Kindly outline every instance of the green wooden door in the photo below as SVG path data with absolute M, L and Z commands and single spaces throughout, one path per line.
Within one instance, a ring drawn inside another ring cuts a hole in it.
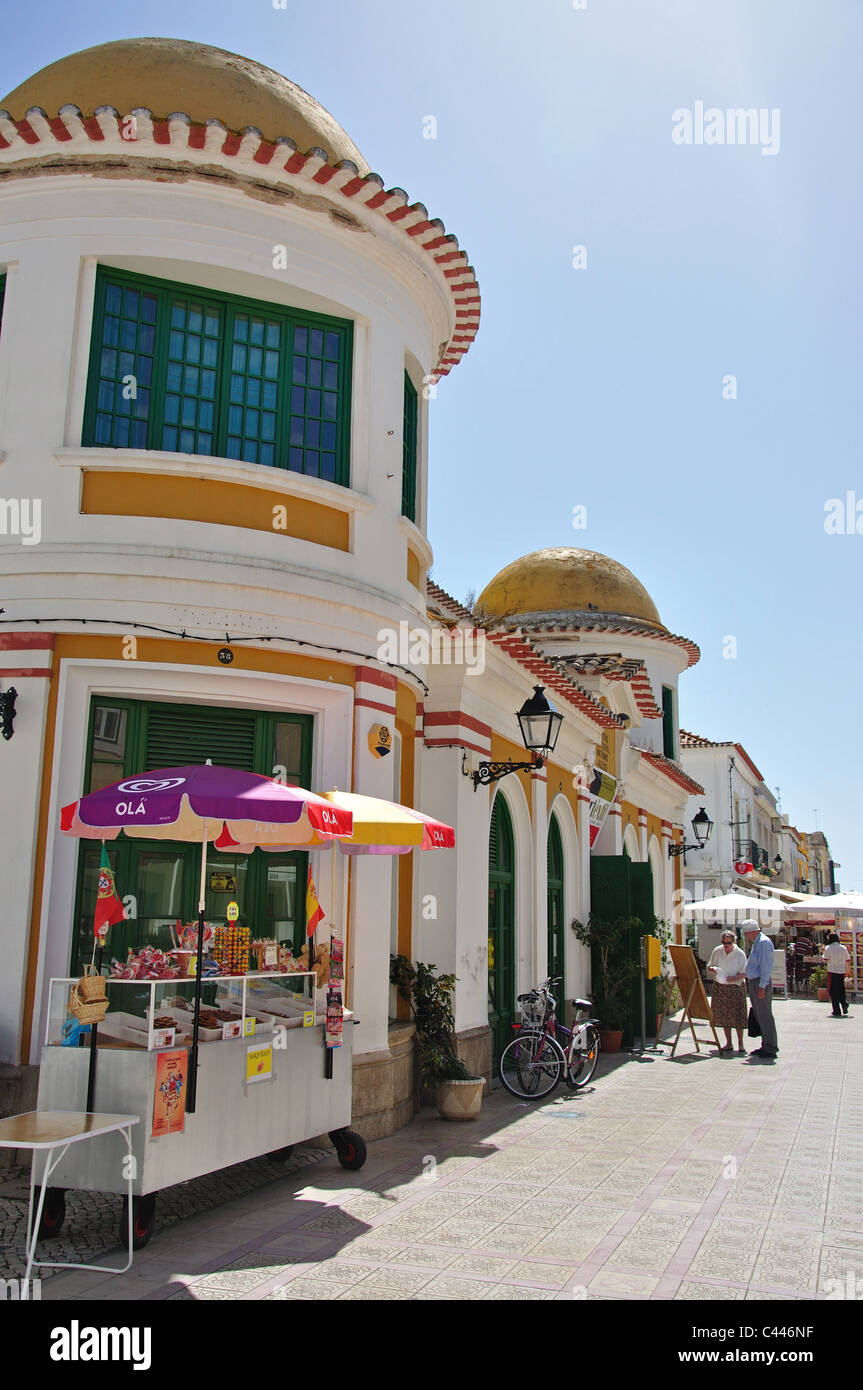
M 564 923 L 564 863 L 562 842 L 557 818 L 552 815 L 548 828 L 547 857 L 547 922 L 548 944 L 548 972 L 551 977 L 561 977 L 561 984 L 554 988 L 558 1017 L 564 1021 L 565 978 Z
M 488 1017 L 492 1036 L 493 1064 L 497 1062 L 500 1052 L 512 1036 L 515 1006 L 515 882 L 514 845 L 511 818 L 503 796 L 497 795 L 493 805 L 489 841 L 488 985 Z
M 649 864 L 632 863 L 625 850 L 621 856 L 591 856 L 591 915 L 608 919 L 625 918 L 638 918 L 641 924 L 631 929 L 627 952 L 633 961 L 640 963 L 640 939 L 642 935 L 651 934 L 654 926 L 652 872 Z M 624 1034 L 624 1045 L 631 1043 L 633 1032 L 640 1033 L 640 979 L 636 975 L 630 990 L 631 1022 Z M 646 993 L 646 1016 L 649 1035 L 655 1022 L 655 986 L 651 982 Z M 599 968 L 595 957 L 591 964 L 594 971 Z

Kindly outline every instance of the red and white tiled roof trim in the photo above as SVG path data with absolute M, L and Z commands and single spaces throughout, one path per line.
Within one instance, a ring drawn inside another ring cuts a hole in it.
M 646 669 L 642 663 L 632 676 L 627 676 L 626 672 L 603 672 L 603 678 L 610 680 L 626 680 L 630 682 L 635 700 L 641 714 L 648 719 L 663 718 L 663 710 L 656 704 L 647 674 Z
M 701 795 L 705 793 L 705 788 L 685 773 L 672 761 L 663 755 L 646 750 L 639 750 L 642 758 L 647 760 L 653 767 L 692 795 Z
M 58 117 L 50 117 L 41 108 L 32 107 L 22 121 L 13 121 L 8 112 L 0 109 L 0 168 L 43 157 L 56 161 L 58 153 L 122 155 L 127 161 L 149 156 L 205 167 L 220 164 L 240 175 L 276 186 L 305 187 L 309 194 L 330 196 L 337 211 L 342 201 L 373 229 L 376 220 L 398 230 L 422 253 L 421 262 L 442 278 L 454 305 L 454 330 L 442 349 L 431 377 L 435 381 L 446 375 L 468 350 L 479 328 L 480 296 L 475 273 L 455 236 L 446 233 L 441 219 L 431 219 L 422 203 L 410 203 L 407 193 L 398 188 L 385 190 L 382 178 L 374 172 L 361 177 L 356 165 L 347 159 L 331 165 L 326 151 L 316 147 L 303 154 L 287 136 L 270 143 L 255 127 L 247 127 L 241 134 L 230 132 L 217 118 L 198 125 L 182 112 L 158 120 L 145 108 L 133 110 L 135 140 L 123 138 L 122 130 L 130 121 L 110 106 L 99 107 L 93 117 L 84 118 L 76 105 L 61 106 Z

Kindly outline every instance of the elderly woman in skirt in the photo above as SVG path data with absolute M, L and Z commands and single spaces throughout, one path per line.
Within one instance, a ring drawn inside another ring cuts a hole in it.
M 743 1034 L 747 1021 L 747 999 L 745 981 L 746 956 L 744 951 L 737 945 L 735 931 L 727 930 L 722 933 L 721 944 L 712 952 L 707 968 L 713 982 L 711 997 L 712 1010 L 715 1026 L 724 1028 L 725 1044 L 719 1051 L 732 1051 L 731 1028 L 736 1029 L 738 1037 L 738 1053 L 744 1054 Z

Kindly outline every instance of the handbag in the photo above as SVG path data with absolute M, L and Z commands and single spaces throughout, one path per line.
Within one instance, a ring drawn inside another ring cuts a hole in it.
M 750 1006 L 747 1025 L 747 1032 L 749 1037 L 757 1038 L 762 1036 L 762 1031 L 754 1008 Z

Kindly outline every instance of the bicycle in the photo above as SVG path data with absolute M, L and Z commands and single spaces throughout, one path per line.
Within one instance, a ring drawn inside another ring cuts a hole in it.
M 501 1082 L 511 1094 L 521 1099 L 538 1099 L 550 1095 L 564 1075 L 569 1088 L 575 1090 L 587 1084 L 594 1074 L 600 1050 L 598 1020 L 588 1016 L 593 1004 L 590 1000 L 577 999 L 572 1002 L 577 1012 L 571 1031 L 555 1019 L 556 1004 L 550 988 L 560 980 L 549 977 L 542 986 L 517 997 L 522 1007 L 522 1023 L 514 1025 L 518 1034 L 502 1051 L 498 1068 Z M 568 1040 L 565 1050 L 558 1040 L 558 1031 Z

